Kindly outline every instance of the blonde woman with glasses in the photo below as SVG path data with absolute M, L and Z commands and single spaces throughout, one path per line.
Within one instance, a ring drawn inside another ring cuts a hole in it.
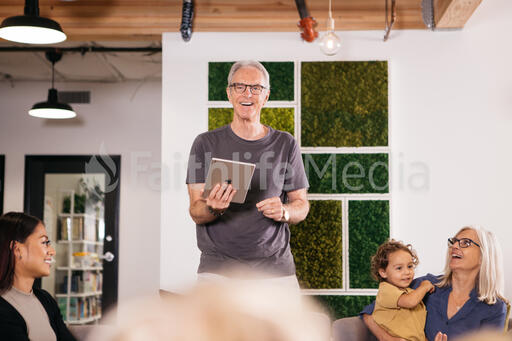
M 424 302 L 428 311 L 425 327 L 425 334 L 427 339 L 433 341 L 444 341 L 483 328 L 503 329 L 505 325 L 507 312 L 507 301 L 503 296 L 504 283 L 503 264 L 501 249 L 494 234 L 481 228 L 473 227 L 464 227 L 452 238 L 448 238 L 448 247 L 444 274 L 437 276 L 431 274 L 415 279 L 411 285 L 414 290 L 423 280 L 428 280 L 435 285 L 435 292 L 425 295 Z M 373 311 L 373 305 L 365 307 L 361 314 L 367 326 L 379 340 L 397 340 L 376 324 L 371 315 Z

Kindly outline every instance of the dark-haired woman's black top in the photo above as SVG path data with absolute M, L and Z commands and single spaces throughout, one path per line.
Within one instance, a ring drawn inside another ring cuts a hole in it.
M 19 341 L 29 341 L 27 326 L 24 319 L 15 308 L 0 296 L 0 337 L 2 340 Z M 58 341 L 76 341 L 76 340 L 64 324 L 60 310 L 56 302 L 49 293 L 41 289 L 33 289 L 34 294 L 42 304 L 48 315 L 50 324 L 56 335 Z

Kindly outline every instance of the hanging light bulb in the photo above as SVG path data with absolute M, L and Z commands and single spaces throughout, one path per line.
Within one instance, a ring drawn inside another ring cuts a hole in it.
M 58 93 L 54 86 L 54 66 L 57 61 L 61 59 L 62 53 L 54 51 L 46 52 L 46 57 L 52 64 L 52 87 L 49 89 L 47 101 L 34 104 L 32 108 L 29 111 L 29 115 L 35 117 L 51 119 L 63 119 L 72 118 L 76 116 L 76 114 L 73 110 L 71 106 L 65 103 L 58 102 Z
M 335 27 L 335 23 L 333 17 L 332 18 L 331 0 L 329 0 L 329 11 L 328 26 L 328 30 L 326 34 L 322 37 L 319 43 L 321 49 L 324 54 L 331 56 L 336 54 L 339 50 L 341 46 L 341 42 L 338 36 L 334 33 Z

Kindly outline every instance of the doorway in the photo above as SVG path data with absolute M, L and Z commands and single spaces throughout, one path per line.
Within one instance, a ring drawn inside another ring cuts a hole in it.
M 120 155 L 28 155 L 25 161 L 25 194 L 24 211 L 39 218 L 44 221 L 51 241 L 57 252 L 50 276 L 38 280 L 35 285 L 44 289 L 54 296 L 67 324 L 87 324 L 100 322 L 105 310 L 115 306 L 118 293 L 118 231 L 119 211 Z

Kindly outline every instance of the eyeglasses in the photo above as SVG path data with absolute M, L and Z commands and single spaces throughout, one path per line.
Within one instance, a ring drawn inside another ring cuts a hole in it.
M 229 87 L 234 88 L 235 92 L 239 94 L 243 94 L 246 90 L 248 86 L 250 90 L 250 92 L 254 95 L 260 95 L 266 87 L 263 86 L 258 84 L 252 85 L 241 83 L 234 83 L 229 85 Z
M 480 247 L 480 245 L 471 239 L 467 238 L 463 238 L 459 239 L 454 237 L 455 238 L 448 238 L 448 244 L 450 247 L 454 245 L 457 241 L 458 243 L 460 248 L 466 248 L 470 246 L 472 245 L 470 244 L 474 244 L 479 247 Z

